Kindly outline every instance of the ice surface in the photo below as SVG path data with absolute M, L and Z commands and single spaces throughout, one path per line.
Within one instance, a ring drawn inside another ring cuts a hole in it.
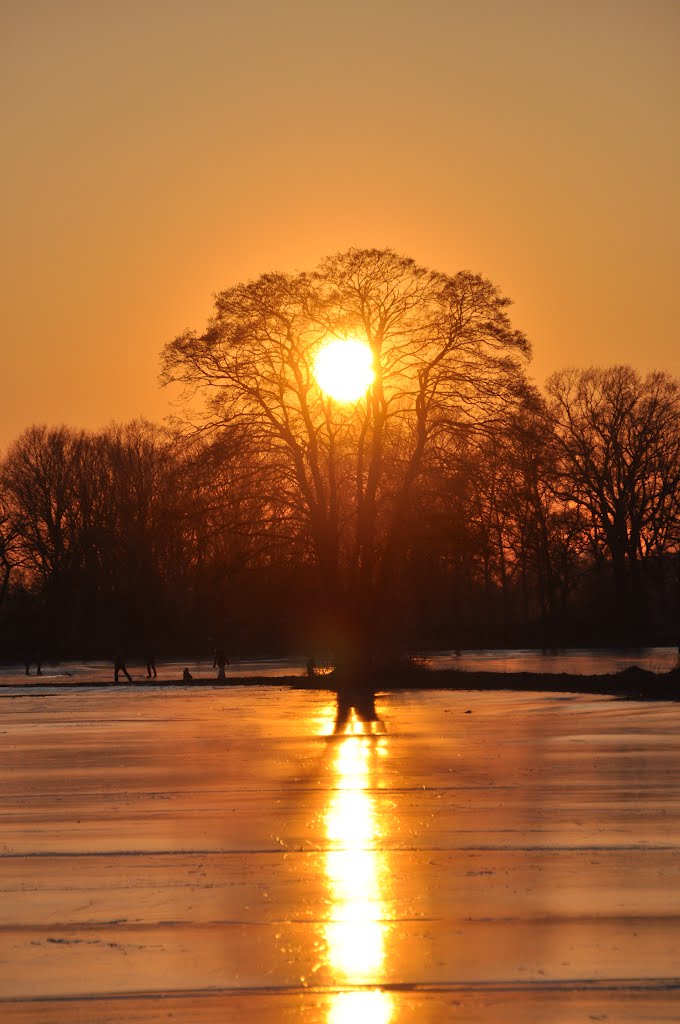
M 403 692 L 377 697 L 386 734 L 333 737 L 334 699 L 328 692 L 237 686 L 134 691 L 134 687 L 0 695 L 2 825 L 0 832 L 0 1017 L 6 1022 L 250 1021 L 319 1024 L 414 1024 L 418 1022 L 678 1021 L 680 1012 L 680 704 L 618 701 L 607 697 L 497 692 Z
M 420 657 L 421 662 L 433 671 L 454 669 L 465 671 L 550 674 L 563 673 L 584 676 L 617 673 L 634 666 L 659 674 L 668 672 L 678 667 L 680 656 L 676 647 L 666 647 L 538 650 L 534 649 L 497 649 L 427 652 Z M 42 667 L 42 676 L 37 678 L 35 661 L 31 666 L 31 677 L 26 677 L 23 664 L 0 665 L 0 687 L 16 685 L 65 686 L 90 682 L 99 684 L 113 682 L 113 661 L 66 661 L 57 663 L 46 661 Z M 285 658 L 233 659 L 225 672 L 227 680 L 262 678 L 303 677 L 307 675 L 306 656 Z M 181 680 L 184 668 L 188 667 L 195 680 L 213 680 L 218 675 L 210 657 L 198 660 L 190 656 L 184 659 L 159 659 L 157 663 L 158 682 Z M 147 682 L 146 664 L 137 659 L 129 659 L 127 666 L 135 682 Z M 328 670 L 319 658 L 318 672 L 322 674 Z

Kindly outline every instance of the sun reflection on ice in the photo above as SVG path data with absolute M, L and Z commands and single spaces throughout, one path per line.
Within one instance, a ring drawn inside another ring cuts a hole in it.
M 327 1024 L 387 1024 L 391 1021 L 394 1009 L 392 996 L 388 992 L 375 991 L 360 991 L 340 993 L 336 994 L 334 1001 L 330 1007 L 327 1019 Z
M 331 904 L 331 918 L 325 929 L 329 964 L 338 983 L 349 985 L 374 984 L 386 961 L 386 929 L 383 893 L 387 870 L 384 853 L 376 846 L 381 834 L 371 786 L 371 775 L 375 764 L 376 744 L 386 744 L 386 739 L 378 740 L 349 733 L 334 748 L 332 766 L 336 787 L 325 816 L 326 835 L 331 847 L 325 859 L 328 894 Z M 393 1001 L 390 995 L 379 990 L 338 993 L 329 1011 L 328 1024 L 387 1024 L 392 1019 Z

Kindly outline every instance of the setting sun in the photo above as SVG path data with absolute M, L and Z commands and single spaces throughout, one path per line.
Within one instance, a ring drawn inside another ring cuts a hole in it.
M 314 375 L 321 390 L 332 398 L 339 402 L 355 402 L 364 395 L 374 380 L 373 356 L 370 347 L 366 343 L 356 339 L 333 339 L 323 345 L 316 356 L 314 367 Z

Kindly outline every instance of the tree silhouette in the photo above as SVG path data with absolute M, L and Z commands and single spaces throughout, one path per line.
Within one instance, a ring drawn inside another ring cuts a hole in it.
M 186 332 L 164 348 L 162 381 L 183 383 L 188 394 L 203 393 L 204 404 L 197 430 L 239 431 L 244 451 L 269 490 L 272 526 L 279 517 L 308 545 L 308 556 L 318 569 L 339 662 L 349 670 L 355 671 L 389 636 L 394 603 L 395 570 L 405 547 L 409 512 L 439 448 L 455 442 L 456 433 L 483 426 L 487 430 L 530 391 L 520 365 L 529 350 L 527 339 L 512 327 L 507 312 L 508 302 L 488 280 L 468 272 L 448 276 L 428 270 L 391 251 L 353 249 L 323 261 L 313 273 L 273 274 L 225 290 L 216 297 L 215 312 L 204 333 Z M 343 406 L 322 394 L 313 377 L 313 361 L 322 341 L 332 337 L 358 337 L 371 345 L 377 375 L 365 399 Z
M 19 546 L 21 527 L 20 521 L 12 515 L 10 506 L 5 495 L 0 492 L 0 607 L 5 600 L 10 586 L 10 582 L 13 573 L 20 563 Z
M 619 619 L 629 639 L 644 625 L 646 609 L 644 563 L 678 550 L 680 511 L 680 383 L 665 372 L 654 372 L 643 378 L 627 365 L 608 368 L 570 369 L 554 374 L 547 383 L 560 459 L 556 487 L 561 499 L 584 512 L 594 553 L 611 560 Z

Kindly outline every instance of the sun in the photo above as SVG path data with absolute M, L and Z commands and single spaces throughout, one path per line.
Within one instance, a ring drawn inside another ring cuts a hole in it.
M 314 375 L 319 386 L 323 392 L 338 402 L 355 402 L 365 394 L 375 378 L 372 352 L 368 344 L 356 339 L 332 339 L 322 345 L 314 361 Z

